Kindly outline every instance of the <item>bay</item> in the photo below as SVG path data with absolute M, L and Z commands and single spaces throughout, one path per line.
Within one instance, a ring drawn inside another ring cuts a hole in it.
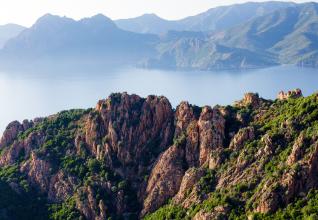
M 183 99 L 199 106 L 208 105 L 213 106 L 217 104 L 224 105 L 232 104 L 236 100 L 241 99 L 246 92 L 258 92 L 260 96 L 269 99 L 275 99 L 278 92 L 282 90 L 289 90 L 297 88 L 302 89 L 304 95 L 310 95 L 318 89 L 318 74 L 316 69 L 310 69 L 291 66 L 280 66 L 263 69 L 240 71 L 174 71 L 127 68 L 116 69 L 108 68 L 89 71 L 55 71 L 51 67 L 49 71 L 17 72 L 0 72 L 0 135 L 8 123 L 14 120 L 32 119 L 36 117 L 41 117 L 56 113 L 60 111 L 75 108 L 85 108 L 94 107 L 98 100 L 106 98 L 113 92 L 125 92 L 137 94 L 144 97 L 151 94 L 166 96 L 175 108 Z

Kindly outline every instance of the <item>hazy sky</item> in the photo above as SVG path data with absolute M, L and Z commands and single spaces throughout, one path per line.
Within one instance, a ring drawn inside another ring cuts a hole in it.
M 0 0 L 0 24 L 13 23 L 29 26 L 35 22 L 37 18 L 47 13 L 70 17 L 76 19 L 91 16 L 98 13 L 102 13 L 113 19 L 133 17 L 146 13 L 155 13 L 160 16 L 167 19 L 177 19 L 196 14 L 205 11 L 210 8 L 217 6 L 245 2 L 247 0 L 175 0 Z M 297 0 L 294 2 L 306 2 L 303 0 Z

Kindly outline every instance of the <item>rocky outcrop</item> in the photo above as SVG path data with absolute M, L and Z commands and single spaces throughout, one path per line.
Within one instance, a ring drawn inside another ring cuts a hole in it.
M 205 212 L 203 210 L 199 211 L 194 217 L 193 220 L 211 220 L 216 219 L 214 215 L 211 213 Z
M 290 166 L 296 163 L 297 161 L 303 157 L 304 153 L 304 134 L 302 133 L 297 139 L 294 144 L 292 150 L 291 154 L 289 155 L 287 160 L 286 163 Z
M 179 106 L 177 107 L 175 115 L 175 121 L 176 119 L 175 126 L 175 136 L 179 136 L 183 134 L 184 133 L 186 133 L 191 123 L 196 121 L 197 119 L 193 106 L 192 106 L 187 102 L 181 102 Z
M 181 205 L 185 208 L 189 208 L 192 204 L 197 204 L 202 202 L 207 197 L 203 198 L 202 197 L 199 192 L 200 188 L 197 183 L 206 173 L 205 169 L 199 168 L 192 168 L 188 169 L 183 177 L 178 193 L 174 196 L 172 200 L 174 204 Z
M 215 150 L 223 147 L 224 135 L 225 124 L 225 120 L 218 109 L 216 108 L 213 109 L 209 107 L 204 107 L 201 113 L 198 123 L 199 130 L 200 136 L 200 143 L 199 150 L 200 148 L 199 162 L 200 166 L 208 163 L 210 156 L 213 152 Z
M 81 212 L 85 217 L 87 219 L 98 220 L 102 220 L 106 219 L 107 215 L 107 211 L 105 205 L 102 200 L 96 201 L 96 194 L 94 190 L 91 186 L 90 186 L 78 189 L 78 195 L 80 195 L 85 198 L 84 200 L 77 198 L 76 202 L 76 206 Z
M 52 168 L 50 164 L 45 160 L 39 158 L 36 154 L 36 153 L 32 152 L 30 160 L 27 161 L 23 164 L 22 165 L 20 169 L 22 173 L 26 173 L 28 177 L 29 182 L 34 186 L 38 188 L 42 193 L 44 193 L 48 192 L 50 184 L 50 179 L 52 171 Z
M 173 145 L 166 151 L 160 156 L 153 169 L 149 178 L 147 187 L 145 193 L 145 197 L 143 204 L 143 209 L 141 213 L 142 216 L 146 214 L 154 211 L 164 204 L 168 199 L 173 197 L 178 191 L 180 187 L 185 170 L 184 151 L 181 146 Z
M 14 164 L 17 160 L 21 159 L 25 159 L 29 157 L 32 152 L 32 150 L 37 148 L 43 144 L 44 142 L 45 136 L 43 133 L 39 132 L 31 132 L 25 139 L 17 141 L 16 139 L 13 143 L 12 143 L 10 148 L 7 148 L 3 149 L 3 152 L 1 157 L 0 158 L 0 165 L 4 166 L 5 165 L 9 165 Z
M 302 196 L 307 194 L 309 190 L 317 187 L 318 185 L 317 183 L 318 179 L 316 174 L 318 171 L 318 147 L 317 143 L 312 143 L 313 151 L 305 153 L 305 148 L 309 148 L 310 146 L 304 147 L 304 135 L 305 134 L 301 133 L 294 143 L 293 148 L 291 153 L 288 157 L 286 164 L 292 168 L 286 170 L 278 181 L 271 179 L 265 181 L 263 188 L 258 194 L 254 195 L 255 199 L 258 198 L 258 206 L 254 211 L 264 213 L 271 213 L 275 212 L 279 208 L 285 206 L 291 202 L 298 196 Z
M 6 128 L 0 140 L 0 149 L 10 145 L 14 142 L 13 141 L 17 139 L 19 133 L 21 133 L 38 124 L 43 121 L 43 118 L 35 118 L 35 119 L 30 121 L 28 120 L 23 120 L 23 122 L 21 123 L 17 121 L 14 121 L 9 124 Z
M 52 202 L 61 202 L 72 196 L 76 189 L 76 187 L 79 183 L 78 179 L 74 177 L 69 176 L 62 171 L 60 171 L 54 175 L 50 178 L 49 188 L 48 191 L 48 200 Z
M 235 102 L 234 105 L 240 107 L 248 106 L 252 106 L 253 108 L 257 108 L 259 106 L 260 102 L 260 98 L 258 94 L 256 93 L 247 93 L 245 94 L 244 95 L 244 96 L 242 100 L 238 101 Z
M 252 140 L 255 138 L 255 131 L 253 127 L 247 127 L 239 130 L 233 138 L 231 142 L 230 143 L 229 148 L 232 150 L 238 151 L 244 146 L 245 142 Z
M 1 138 L 0 143 L 0 148 L 7 146 L 8 146 L 13 143 L 13 142 L 17 137 L 19 133 L 24 131 L 31 127 L 32 127 L 33 123 L 32 120 L 30 123 L 28 120 L 24 120 L 22 124 L 20 122 L 16 121 L 11 122 L 6 128 Z
M 120 167 L 127 177 L 133 178 L 144 171 L 143 167 L 148 167 L 155 160 L 159 153 L 166 149 L 171 144 L 173 135 L 173 110 L 168 100 L 164 97 L 148 96 L 145 100 L 136 95 L 130 95 L 124 93 L 122 94 L 113 94 L 108 99 L 99 101 L 94 112 L 90 116 L 86 124 L 86 131 L 85 138 L 91 152 L 99 158 L 105 158 L 109 166 L 114 167 Z
M 203 210 L 200 210 L 193 218 L 193 220 L 220 220 L 227 219 L 228 211 L 229 213 L 229 208 L 221 205 L 216 207 L 211 212 L 207 212 Z
M 177 140 L 177 144 L 169 148 L 159 159 L 153 169 L 147 185 L 146 196 L 142 213 L 143 214 L 151 212 L 161 206 L 168 200 L 180 192 L 175 198 L 175 200 L 182 200 L 181 196 L 187 186 L 202 176 L 202 171 L 194 174 L 189 170 L 185 177 L 182 176 L 188 167 L 199 167 L 204 165 L 208 166 L 214 152 L 223 147 L 225 124 L 225 120 L 219 109 L 206 106 L 199 112 L 195 112 L 194 107 L 185 102 L 183 102 L 177 107 L 175 123 L 176 127 L 175 132 L 175 140 Z M 186 177 L 189 175 L 193 177 L 190 177 L 191 181 Z M 183 185 L 180 190 L 180 185 L 183 180 Z
M 186 160 L 189 167 L 198 166 L 199 164 L 199 131 L 198 122 L 197 124 L 198 117 L 195 113 L 194 107 L 192 106 L 187 102 L 183 102 L 177 107 L 175 115 L 175 138 L 181 137 L 184 136 L 186 140 L 185 153 Z
M 294 89 L 296 90 L 288 91 L 289 92 L 280 91 L 278 95 L 277 94 L 277 99 L 280 100 L 285 100 L 291 98 L 298 98 L 303 96 L 302 93 L 303 92 L 299 89 Z
M 301 106 L 307 106 L 298 114 L 289 115 L 290 109 L 279 108 L 286 103 L 261 99 L 257 94 L 248 93 L 234 106 L 198 107 L 183 101 L 174 111 L 166 97 L 149 96 L 145 98 L 123 93 L 115 94 L 104 100 L 100 100 L 94 109 L 79 111 L 67 111 L 48 117 L 38 126 L 39 121 L 12 122 L 6 129 L 0 143 L 1 150 L 0 163 L 1 168 L 14 167 L 2 180 L 10 180 L 9 185 L 17 194 L 23 194 L 23 188 L 18 183 L 27 184 L 50 203 L 64 203 L 70 200 L 81 215 L 87 219 L 99 220 L 113 217 L 127 219 L 144 217 L 171 201 L 170 206 L 187 210 L 182 214 L 189 215 L 194 219 L 226 219 L 235 204 L 241 204 L 246 213 L 273 213 L 279 208 L 283 208 L 314 189 L 318 189 L 318 147 L 315 132 L 315 115 L 312 111 L 315 107 L 316 96 L 308 102 L 307 98 L 294 100 L 296 104 L 289 103 L 294 112 Z M 11 176 L 12 172 L 20 172 L 27 183 Z M 297 102 L 306 101 L 305 105 Z
M 282 199 L 281 195 L 279 191 L 278 185 L 265 185 L 261 192 L 261 194 L 258 198 L 258 205 L 254 211 L 256 212 L 263 213 L 271 213 L 277 210 L 282 204 Z

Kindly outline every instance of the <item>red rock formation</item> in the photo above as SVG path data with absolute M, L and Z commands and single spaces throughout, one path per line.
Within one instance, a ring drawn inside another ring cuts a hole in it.
M 177 146 L 173 145 L 160 156 L 157 162 L 152 170 L 148 183 L 145 194 L 145 198 L 143 204 L 143 209 L 141 213 L 141 216 L 154 211 L 164 204 L 165 204 L 168 199 L 173 197 L 178 191 L 185 171 L 184 160 L 184 151 L 182 146 Z
M 235 105 L 240 107 L 247 106 L 251 105 L 253 108 L 257 108 L 258 107 L 260 103 L 260 99 L 258 94 L 256 93 L 247 93 L 245 94 L 244 95 L 244 96 L 242 100 L 238 101 L 235 102 Z
M 33 152 L 30 159 L 23 164 L 20 169 L 22 173 L 26 173 L 28 176 L 29 181 L 33 186 L 37 186 L 40 191 L 44 193 L 48 192 L 50 184 L 51 171 L 52 171 L 51 165 L 46 161 L 42 159 L 38 158 L 38 156 Z
M 6 146 L 10 145 L 17 136 L 19 133 L 19 132 L 23 131 L 23 127 L 18 121 L 14 121 L 9 124 L 5 130 L 2 137 L 0 141 L 0 146 L 1 148 Z
M 105 206 L 102 200 L 98 201 L 96 201 L 96 195 L 94 189 L 90 186 L 78 189 L 78 195 L 80 195 L 85 198 L 84 202 L 83 200 L 78 198 L 76 201 L 76 206 L 83 214 L 87 219 L 98 220 L 104 220 L 107 215 Z
M 59 172 L 52 176 L 50 179 L 48 194 L 48 200 L 54 202 L 61 202 L 72 196 L 78 184 L 78 180 L 75 177 L 69 176 L 62 171 L 59 171 Z
M 176 122 L 175 139 L 184 139 L 184 142 L 180 143 L 171 147 L 163 153 L 152 170 L 152 173 L 148 181 L 146 193 L 142 215 L 153 211 L 162 205 L 166 203 L 168 199 L 176 195 L 178 191 L 183 178 L 184 173 L 188 167 L 199 167 L 205 164 L 208 165 L 214 151 L 223 148 L 225 120 L 218 108 L 204 107 L 198 119 L 197 120 L 194 114 L 193 109 L 189 104 L 184 102 L 177 108 L 176 115 Z
M 285 100 L 291 98 L 297 98 L 302 97 L 302 91 L 299 89 L 294 89 L 296 90 L 289 91 L 285 93 L 284 91 L 280 91 L 277 97 L 278 100 Z
M 247 128 L 243 128 L 238 131 L 231 141 L 229 148 L 236 151 L 240 150 L 247 141 L 252 140 L 256 137 L 255 136 L 254 132 L 255 132 L 253 127 L 245 127 Z
M 182 102 L 177 108 L 176 110 L 175 117 L 175 138 L 177 138 L 183 135 L 185 135 L 186 141 L 186 145 L 185 149 L 186 159 L 187 163 L 190 167 L 199 165 L 199 130 L 196 117 L 195 116 L 193 107 L 186 102 Z
M 303 132 L 294 142 L 293 148 L 285 161 L 281 161 L 280 166 L 288 167 L 274 179 L 264 175 L 264 167 L 284 145 L 284 141 L 289 143 L 294 139 L 292 122 L 287 121 L 281 123 L 282 142 L 276 143 L 277 137 L 264 129 L 258 130 L 258 119 L 263 119 L 266 112 L 276 104 L 267 103 L 256 94 L 247 93 L 234 109 L 208 106 L 200 108 L 183 101 L 174 112 L 168 100 L 163 97 L 150 96 L 145 99 L 138 96 L 124 93 L 111 95 L 108 99 L 99 101 L 94 109 L 81 118 L 70 143 L 71 147 L 65 153 L 66 155 L 77 156 L 87 153 L 90 159 L 97 159 L 122 179 L 128 180 L 137 195 L 136 203 L 139 202 L 142 207 L 141 216 L 154 211 L 172 199 L 173 204 L 188 208 L 195 204 L 201 203 L 211 195 L 201 192 L 198 182 L 205 174 L 205 168 L 217 169 L 216 184 L 216 190 L 232 189 L 241 184 L 261 186 L 250 199 L 253 206 L 250 211 L 266 213 L 275 211 L 278 207 L 286 205 L 296 197 L 318 186 L 318 148 L 315 144 L 318 138 L 307 141 Z M 94 174 L 90 181 L 99 189 L 106 191 L 113 204 L 109 204 L 101 199 L 96 199 L 98 190 L 88 184 L 78 187 L 79 179 L 64 170 L 53 170 L 53 164 L 37 151 L 45 143 L 46 134 L 36 129 L 28 134 L 22 139 L 16 136 L 33 126 L 36 122 L 25 121 L 21 124 L 15 121 L 9 125 L 0 142 L 1 151 L 0 166 L 15 164 L 22 157 L 23 161 L 20 165 L 20 171 L 26 175 L 30 184 L 48 197 L 50 202 L 60 202 L 71 196 L 76 196 L 76 206 L 87 219 L 105 219 L 111 209 L 114 214 L 122 214 L 128 211 L 124 190 L 113 190 L 114 183 Z M 194 219 L 211 219 L 220 218 L 228 213 L 228 206 L 218 206 L 207 212 L 202 210 L 195 215 Z M 246 106 L 254 108 L 252 118 L 253 122 L 247 126 L 245 122 L 236 118 L 241 109 L 245 110 Z M 286 95 L 296 97 L 301 95 L 300 90 Z M 228 128 L 228 122 L 238 122 L 232 130 Z M 21 190 L 12 182 L 11 187 L 16 191 Z M 257 138 L 257 145 L 251 142 Z M 258 112 L 257 107 L 262 108 Z
M 184 207 L 189 207 L 187 206 L 194 203 L 192 202 L 200 202 L 196 200 L 200 200 L 197 198 L 191 198 L 191 196 L 189 196 L 191 201 L 185 201 L 187 198 L 188 192 L 192 190 L 192 189 L 197 183 L 200 179 L 202 177 L 205 175 L 205 170 L 201 168 L 191 168 L 187 170 L 182 179 L 182 180 L 178 193 L 174 196 L 173 201 L 176 204 L 180 204 L 182 203 Z
M 139 166 L 141 161 L 145 161 L 145 166 L 149 166 L 154 160 L 158 154 L 167 148 L 172 141 L 173 131 L 173 113 L 172 108 L 168 100 L 164 97 L 148 96 L 146 100 L 136 95 L 129 95 L 124 93 L 122 94 L 113 94 L 108 99 L 99 101 L 95 111 L 90 117 L 86 124 L 86 132 L 85 139 L 92 153 L 99 157 L 105 156 L 109 165 L 113 167 L 119 162 L 124 170 L 122 171 L 128 175 L 135 176 L 134 170 L 126 170 L 127 166 L 135 168 Z M 145 155 L 147 155 L 149 162 L 146 161 Z M 117 161 L 113 161 L 114 156 Z
M 200 166 L 201 166 L 209 162 L 210 157 L 214 150 L 218 149 L 223 148 L 225 121 L 222 115 L 219 110 L 220 109 L 215 108 L 213 109 L 209 107 L 204 107 L 201 114 L 198 122 L 200 137 L 200 144 L 199 148 L 200 148 L 199 158 Z

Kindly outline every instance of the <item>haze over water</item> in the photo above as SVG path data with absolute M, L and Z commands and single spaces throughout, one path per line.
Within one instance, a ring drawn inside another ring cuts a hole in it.
M 55 72 L 55 70 L 34 72 L 0 72 L 0 102 L 2 107 L 0 111 L 0 136 L 8 123 L 14 120 L 32 119 L 36 117 L 42 117 L 72 108 L 85 108 L 94 107 L 98 100 L 105 98 L 113 92 L 123 92 L 134 93 L 144 97 L 151 94 L 166 96 L 175 108 L 183 99 L 199 106 L 220 104 L 225 105 L 231 104 L 236 100 L 241 99 L 246 92 L 258 92 L 260 96 L 269 99 L 274 99 L 280 90 L 289 90 L 300 87 L 305 95 L 309 95 L 318 89 L 318 75 L 316 69 L 307 69 L 290 66 L 281 66 L 272 68 L 235 72 L 226 71 L 218 72 L 206 72 L 194 71 L 190 72 L 178 71 L 149 70 L 132 68 L 118 69 L 109 69 L 89 71 L 65 71 L 68 73 Z

